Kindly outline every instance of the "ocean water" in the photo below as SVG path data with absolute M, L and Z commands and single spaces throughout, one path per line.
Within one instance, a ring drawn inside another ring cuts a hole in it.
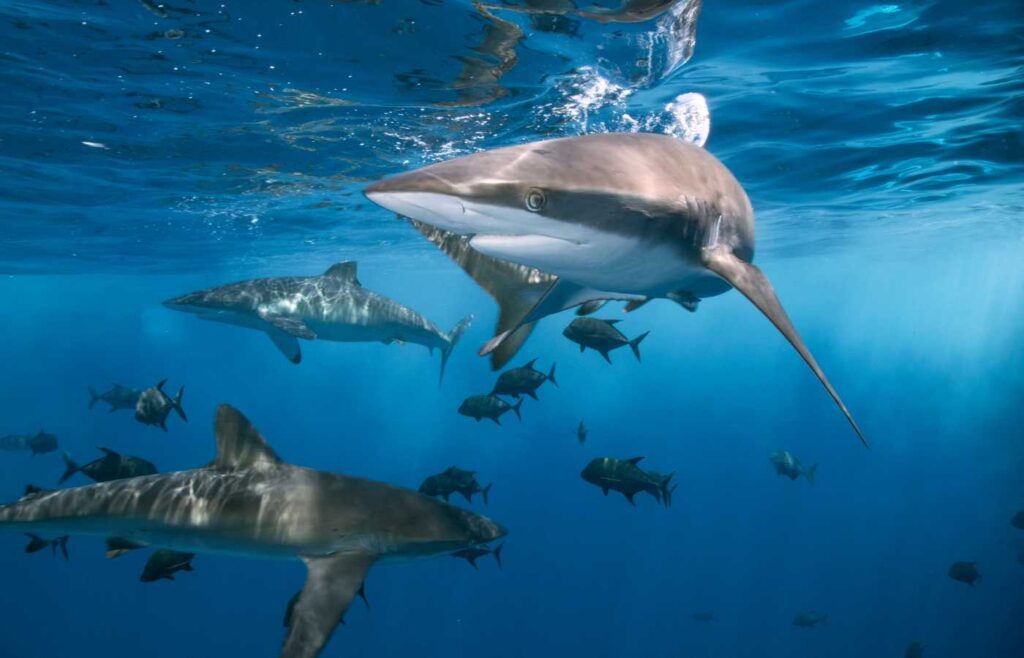
M 201 2 L 8 0 L 0 3 L 0 291 L 2 300 L 0 436 L 51 432 L 78 462 L 93 460 L 100 445 L 150 460 L 163 472 L 200 467 L 214 457 L 213 415 L 221 401 L 239 407 L 287 462 L 417 488 L 425 477 L 456 464 L 493 483 L 489 504 L 457 502 L 508 527 L 502 570 L 488 556 L 477 571 L 449 556 L 372 568 L 366 584 L 370 607 L 356 600 L 322 655 L 883 658 L 921 641 L 927 658 L 1002 658 L 1024 654 L 1024 533 L 1009 522 L 1024 505 L 1024 16 L 1019 0 L 868 2 L 722 0 L 474 3 L 467 0 Z M 516 418 L 477 423 L 455 412 L 465 396 L 490 391 L 496 376 L 476 349 L 491 337 L 497 312 L 493 300 L 414 229 L 364 198 L 361 189 L 382 177 L 481 149 L 598 131 L 656 131 L 706 145 L 743 183 L 757 215 L 757 263 L 769 276 L 794 322 L 872 444 L 865 450 L 798 356 L 737 291 L 703 301 L 695 314 L 661 300 L 626 315 L 617 304 L 601 310 L 630 338 L 648 330 L 639 364 L 626 349 L 612 352 L 613 366 L 561 336 L 572 312 L 544 319 L 513 363 L 557 364 L 558 388 L 545 384 Z M 25 555 L 23 534 L 0 533 L 0 656 L 276 656 L 284 636 L 284 607 L 306 577 L 301 562 L 200 554 L 175 581 L 139 582 L 147 550 L 108 560 L 99 537 L 71 537 L 68 563 L 47 551 Z M 260 332 L 206 322 L 161 306 L 163 300 L 200 288 L 261 276 L 317 275 L 341 260 L 358 260 L 361 284 L 412 307 L 444 328 L 475 314 L 438 387 L 439 356 L 413 344 L 302 342 L 303 363 L 289 364 Z M 635 456 L 679 483 L 670 509 L 641 494 L 636 507 L 581 480 L 580 471 L 592 458 Z M 89 403 L 88 388 L 148 387 L 166 377 L 170 391 L 183 384 L 187 423 L 171 415 L 166 433 Z M 0 450 L 0 501 L 16 501 L 28 483 L 53 488 L 64 469 L 60 455 Z M 818 466 L 815 484 L 778 477 L 767 459 L 781 449 Z M 983 578 L 971 588 L 946 576 L 956 560 L 976 561 Z M 817 629 L 794 628 L 793 617 L 810 610 L 828 617 Z M 573 435 L 581 419 L 591 432 L 581 447 Z

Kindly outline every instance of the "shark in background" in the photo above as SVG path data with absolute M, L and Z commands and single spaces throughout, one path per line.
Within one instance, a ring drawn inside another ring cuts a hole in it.
M 529 327 L 544 317 L 581 305 L 595 306 L 606 300 L 624 300 L 630 311 L 653 299 L 670 299 L 692 313 L 701 301 L 736 288 L 772 322 L 808 365 L 866 446 L 866 439 L 785 312 L 765 274 L 751 262 L 754 254 L 754 213 L 743 187 L 720 161 L 703 148 L 671 136 L 646 133 L 601 133 L 540 141 L 479 152 L 430 165 L 371 184 L 363 191 L 370 200 L 417 223 L 417 227 L 451 256 L 500 302 L 498 333 L 481 349 L 481 354 L 501 353 L 492 367 L 511 358 L 525 340 Z M 481 254 L 487 267 L 479 277 L 470 265 L 476 259 L 465 250 Z M 497 272 L 512 276 L 512 284 L 494 279 Z M 514 266 L 501 271 L 494 261 L 509 262 Z M 436 235 L 422 226 L 437 228 Z
M 202 290 L 164 301 L 165 307 L 193 314 L 203 319 L 264 331 L 283 355 L 297 365 L 302 358 L 298 339 L 343 342 L 415 343 L 441 352 L 441 380 L 452 350 L 472 321 L 472 316 L 467 316 L 446 333 L 415 311 L 389 298 L 364 288 L 357 277 L 357 263 L 351 260 L 335 264 L 319 276 L 265 278 L 248 280 Z
M 46 547 L 74 533 L 119 539 L 112 546 L 136 548 L 146 546 L 186 553 L 218 553 L 270 559 L 300 559 L 307 565 L 307 580 L 292 609 L 280 658 L 314 658 L 320 654 L 353 598 L 360 591 L 370 567 L 378 562 L 459 554 L 467 549 L 484 549 L 507 532 L 488 518 L 406 489 L 364 479 L 301 468 L 284 463 L 240 411 L 221 404 L 215 416 L 216 456 L 208 466 L 192 470 L 132 478 L 55 491 L 31 490 L 16 503 L 0 506 L 0 530 L 31 533 L 35 547 Z

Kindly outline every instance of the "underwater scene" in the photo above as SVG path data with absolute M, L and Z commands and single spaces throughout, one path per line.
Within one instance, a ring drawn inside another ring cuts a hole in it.
M 0 658 L 216 657 L 977 658 L 1024 656 L 1024 8 L 1019 0 L 860 2 L 856 0 L 1 0 L 0 5 L 0 532 Z

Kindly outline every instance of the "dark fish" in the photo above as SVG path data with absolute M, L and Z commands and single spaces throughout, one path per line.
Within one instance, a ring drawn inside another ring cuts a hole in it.
M 477 395 L 466 398 L 459 407 L 458 412 L 462 415 L 473 418 L 478 422 L 483 418 L 488 418 L 500 425 L 500 417 L 511 409 L 521 421 L 520 409 L 524 400 L 520 399 L 514 406 L 494 395 Z
M 958 561 L 953 563 L 948 572 L 949 577 L 956 581 L 961 582 L 973 587 L 975 582 L 982 577 L 976 566 L 975 562 Z
M 924 645 L 922 643 L 914 641 L 908 645 L 905 651 L 905 658 L 923 658 Z
M 69 561 L 69 556 L 67 548 L 67 544 L 69 536 L 65 535 L 54 539 L 45 539 L 31 533 L 25 533 L 31 539 L 25 550 L 26 553 L 34 553 L 49 547 L 55 556 L 59 549 L 65 561 Z
M 191 564 L 195 554 L 162 549 L 154 552 L 147 561 L 140 577 L 140 582 L 152 582 L 162 579 L 175 580 L 174 574 L 180 571 L 190 572 L 194 570 Z
M 550 371 L 546 374 L 535 369 L 534 365 L 537 359 L 533 359 L 523 366 L 506 371 L 500 375 L 491 393 L 493 395 L 507 395 L 517 398 L 523 395 L 527 395 L 537 400 L 536 390 L 546 381 L 550 381 L 554 386 L 558 386 L 555 376 L 555 363 L 551 366 Z
M 166 382 L 165 378 L 155 386 L 142 392 L 135 407 L 135 419 L 146 425 L 155 425 L 166 431 L 166 420 L 171 410 L 175 410 L 184 422 L 188 420 L 181 405 L 184 389 L 183 385 L 173 399 L 166 395 L 162 389 Z
M 1016 528 L 1024 530 L 1024 509 L 1016 513 L 1011 520 L 1011 524 Z
M 649 333 L 648 331 L 630 340 L 614 326 L 620 320 L 608 320 L 586 317 L 577 317 L 563 330 L 563 335 L 570 340 L 578 344 L 582 353 L 587 347 L 596 350 L 610 363 L 609 351 L 628 345 L 639 362 L 641 359 L 639 349 L 639 344 Z
M 699 611 L 692 614 L 691 617 L 692 620 L 700 622 L 712 622 L 716 620 L 716 617 L 714 613 L 709 611 Z
M 92 409 L 98 401 L 103 401 L 109 405 L 109 412 L 113 412 L 124 409 L 134 409 L 142 392 L 139 390 L 122 386 L 120 384 L 114 383 L 109 391 L 98 393 L 90 387 L 89 392 L 90 396 L 89 409 Z
M 581 419 L 575 432 L 578 441 L 581 445 L 585 443 L 587 439 L 588 431 L 584 424 L 584 423 Z
M 77 465 L 72 459 L 68 453 L 64 453 L 66 468 L 58 483 L 62 484 L 75 474 L 79 472 L 96 482 L 104 482 L 154 474 L 158 472 L 154 464 L 150 462 L 137 457 L 123 455 L 107 448 L 97 447 L 103 452 L 104 456 L 82 466 Z
M 485 505 L 488 504 L 488 496 L 492 483 L 482 488 L 475 477 L 475 472 L 460 469 L 455 466 L 451 466 L 441 473 L 427 477 L 419 488 L 419 492 L 429 496 L 440 496 L 447 502 L 452 493 L 461 493 L 467 501 L 472 502 L 472 495 L 481 492 Z
M 672 493 L 676 486 L 668 487 L 674 474 L 662 475 L 658 473 L 641 469 L 637 464 L 645 458 L 641 456 L 623 460 L 607 457 L 593 459 L 581 473 L 581 477 L 586 481 L 601 488 L 606 496 L 609 490 L 619 491 L 635 506 L 634 495 L 640 492 L 647 492 L 666 507 L 671 505 Z
M 815 464 L 805 469 L 799 460 L 788 451 L 778 451 L 772 453 L 770 457 L 770 461 L 777 474 L 788 477 L 792 480 L 795 480 L 802 475 L 813 485 L 815 481 L 816 470 L 819 464 Z
M 116 537 L 109 537 L 105 540 L 107 549 L 104 555 L 109 559 L 113 559 L 133 550 L 137 550 L 145 547 L 147 545 L 125 539 Z
M 483 546 L 465 548 L 451 553 L 453 557 L 464 559 L 475 569 L 479 568 L 476 561 L 480 557 L 488 555 L 493 555 L 498 564 L 499 568 L 502 568 L 501 553 L 505 542 L 503 542 L 494 548 Z
M 804 612 L 795 616 L 792 623 L 794 627 L 803 628 L 814 628 L 821 624 L 827 623 L 827 615 L 821 614 L 814 612 Z
M 0 437 L 0 449 L 7 450 L 29 450 L 32 456 L 56 451 L 58 446 L 57 437 L 42 430 L 35 435 L 11 435 Z

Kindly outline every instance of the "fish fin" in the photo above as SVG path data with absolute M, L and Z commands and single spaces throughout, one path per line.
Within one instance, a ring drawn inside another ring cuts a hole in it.
M 356 261 L 343 261 L 333 265 L 325 271 L 322 276 L 332 278 L 340 279 L 361 286 L 361 284 L 357 277 L 357 272 L 358 266 Z
M 524 324 L 514 331 L 512 329 L 537 301 L 555 277 L 539 270 L 494 258 L 481 253 L 470 247 L 470 238 L 446 231 L 410 218 L 410 223 L 423 235 L 449 257 L 499 304 L 499 315 L 494 335 L 506 334 L 499 347 L 492 351 L 490 357 L 492 370 L 497 370 L 505 366 L 515 355 L 525 342 L 532 330 L 532 324 Z
M 666 508 L 670 507 L 672 502 L 672 494 L 677 486 L 668 487 L 674 475 L 674 472 L 664 477 L 659 484 L 659 491 L 663 503 Z
M 88 405 L 88 409 L 92 410 L 96 402 L 101 398 L 92 387 L 89 387 L 90 400 Z
M 104 555 L 109 559 L 114 559 L 130 551 L 140 549 L 145 547 L 145 545 L 133 541 L 115 537 L 108 537 L 105 541 L 107 549 Z
M 537 395 L 535 390 L 531 390 L 526 392 L 526 395 L 530 396 L 532 399 L 537 400 L 539 401 L 539 397 Z M 518 395 L 514 397 L 519 397 Z
M 547 376 L 547 380 L 551 382 L 555 387 L 559 387 L 557 380 L 555 378 L 555 373 L 556 365 L 557 364 L 553 363 Z
M 172 407 L 183 421 L 187 422 L 188 420 L 182 405 L 182 401 L 185 387 L 181 386 L 177 394 L 172 400 Z
M 97 449 L 104 453 L 106 455 L 110 457 L 119 458 L 121 457 L 120 453 L 108 448 L 101 446 L 97 446 Z
M 67 546 L 69 538 L 69 536 L 65 535 L 54 540 L 53 544 L 55 553 L 58 547 L 65 562 L 69 562 L 69 554 Z
M 191 563 L 192 562 L 187 562 L 181 567 L 183 571 L 189 572 L 193 572 L 195 570 Z
M 648 331 L 636 337 L 628 343 L 636 358 L 638 362 L 641 362 L 641 357 L 639 349 L 639 344 L 648 336 L 650 332 Z
M 671 292 L 667 295 L 668 299 L 674 301 L 691 313 L 697 311 L 700 299 L 688 291 L 684 291 L 680 290 Z
M 600 352 L 604 359 L 610 364 L 612 364 L 609 353 L 607 350 L 602 350 Z
M 444 336 L 446 343 L 441 349 L 441 362 L 439 384 L 443 381 L 446 366 L 452 351 L 461 337 L 471 324 L 474 318 L 472 313 L 461 320 Z
M 607 487 L 602 487 L 602 489 L 603 495 L 607 496 L 609 492 L 609 488 Z
M 577 308 L 576 313 L 577 316 L 585 316 L 593 314 L 602 308 L 607 302 L 607 300 L 591 300 L 582 304 Z
M 277 329 L 297 338 L 312 340 L 316 339 L 316 335 L 301 319 L 294 317 L 266 311 L 261 311 L 258 314 L 261 319 Z
M 503 566 L 501 558 L 501 553 L 505 543 L 503 542 L 493 549 L 492 553 L 499 567 L 499 569 L 503 569 Z
M 282 463 L 280 459 L 247 418 L 236 409 L 225 403 L 217 408 L 214 427 L 217 444 L 217 455 L 211 465 L 213 468 L 234 469 L 270 466 Z
M 472 494 L 467 492 L 463 490 L 463 491 L 458 492 L 463 496 L 466 501 L 471 503 L 472 501 Z
M 266 333 L 278 350 L 290 361 L 294 364 L 299 364 L 302 359 L 302 355 L 300 346 L 296 337 L 283 331 L 279 330 L 275 327 L 268 327 Z
M 490 417 L 496 424 L 500 426 L 501 424 L 499 417 L 495 416 L 494 417 Z
M 485 505 L 489 505 L 489 493 L 494 483 L 490 483 L 481 490 L 483 500 Z
M 40 537 L 32 533 L 25 533 L 29 538 L 30 540 L 28 544 L 25 548 L 25 553 L 35 553 L 49 546 L 51 542 Z
M 627 303 L 624 308 L 624 311 L 628 313 L 638 309 L 649 301 L 649 298 L 643 298 L 645 299 L 632 300 Z
M 811 485 L 814 485 L 816 480 L 816 472 L 818 465 L 817 463 L 811 466 L 805 471 L 804 475 Z
M 534 358 L 522 366 L 520 367 L 535 370 L 536 370 L 535 365 L 537 358 Z
M 48 491 L 36 485 L 31 484 L 27 484 L 23 494 L 20 500 L 24 500 L 46 492 Z
M 865 447 L 869 445 L 865 437 L 836 391 L 832 386 L 793 325 L 778 299 L 771 284 L 761 270 L 755 266 L 740 259 L 727 249 L 719 247 L 704 250 L 702 256 L 704 265 L 738 290 L 746 297 L 769 319 L 801 356 L 843 413 Z
M 357 595 L 362 599 L 367 609 L 371 608 L 366 594 L 365 587 L 365 580 L 360 586 L 357 591 Z
M 635 494 L 633 493 L 627 493 L 623 492 L 625 493 L 623 494 L 629 502 L 633 507 L 637 507 L 634 499 Z
M 65 465 L 65 471 L 59 479 L 57 484 L 62 484 L 79 471 L 79 467 L 76 462 L 72 459 L 68 452 L 64 451 L 63 454 L 63 458 Z
M 580 353 L 581 353 L 585 352 L 586 346 L 582 343 L 579 344 L 579 349 Z
M 638 456 L 626 460 L 624 461 L 633 465 L 638 465 L 641 461 L 645 459 L 645 457 L 643 456 Z
M 279 658 L 314 658 L 318 656 L 359 590 L 374 559 L 371 555 L 360 552 L 347 552 L 321 557 L 303 557 L 308 569 L 306 582 L 287 619 L 288 632 Z
M 520 410 L 523 403 L 523 398 L 520 398 L 516 404 L 512 406 L 512 410 L 514 411 L 518 419 L 522 421 Z
M 156 385 L 155 388 L 162 393 L 163 393 L 163 388 L 167 381 L 166 377 L 165 379 L 160 380 Z

